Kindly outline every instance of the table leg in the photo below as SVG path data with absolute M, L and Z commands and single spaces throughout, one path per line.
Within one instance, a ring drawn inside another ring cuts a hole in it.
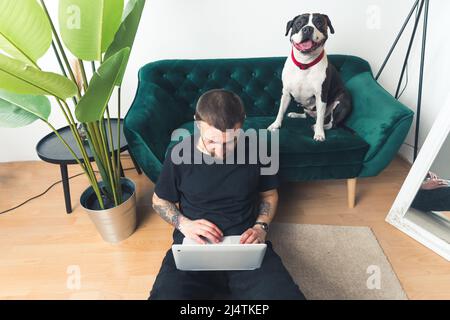
M 72 212 L 71 203 L 68 174 L 67 165 L 61 163 L 60 168 L 61 172 L 63 189 L 64 193 L 65 202 L 66 210 L 67 214 L 70 214 Z

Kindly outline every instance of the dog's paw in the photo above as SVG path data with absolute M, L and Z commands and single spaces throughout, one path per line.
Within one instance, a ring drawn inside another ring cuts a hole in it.
M 267 130 L 272 131 L 279 129 L 281 127 L 281 123 L 280 122 L 276 122 L 276 121 L 270 125 L 267 129 Z
M 302 113 L 290 112 L 286 115 L 290 118 L 306 118 L 306 114 Z
M 320 129 L 316 128 L 316 125 L 313 125 L 312 128 L 314 131 L 314 140 L 317 141 L 324 141 L 325 139 L 325 133 L 323 129 Z
M 317 141 L 324 141 L 325 139 L 325 133 L 323 132 L 318 132 L 314 134 L 314 140 Z

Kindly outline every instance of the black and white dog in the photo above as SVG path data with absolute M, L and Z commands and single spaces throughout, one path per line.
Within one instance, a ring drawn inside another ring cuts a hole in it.
M 328 16 L 321 14 L 303 14 L 296 17 L 287 23 L 286 36 L 291 32 L 290 39 L 292 46 L 292 50 L 285 63 L 282 73 L 283 88 L 279 111 L 275 121 L 267 129 L 275 130 L 281 127 L 284 115 L 293 97 L 300 108 L 301 113 L 292 112 L 287 115 L 291 118 L 306 118 L 306 114 L 317 119 L 314 128 L 314 141 L 325 141 L 325 129 L 330 129 L 339 126 L 352 110 L 351 95 L 345 87 L 335 67 L 329 63 L 324 50 L 324 45 L 328 38 L 328 27 L 333 35 L 334 29 Z

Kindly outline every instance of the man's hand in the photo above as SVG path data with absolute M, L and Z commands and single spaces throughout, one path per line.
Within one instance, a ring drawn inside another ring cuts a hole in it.
M 251 244 L 264 243 L 265 241 L 266 235 L 266 231 L 261 228 L 260 226 L 256 225 L 254 227 L 250 228 L 247 230 L 241 235 L 240 244 Z
M 435 180 L 435 179 L 439 179 L 439 177 L 437 176 L 438 175 L 430 171 L 428 173 L 429 178 Z
M 204 219 L 196 220 L 191 220 L 183 216 L 180 221 L 178 229 L 187 237 L 196 241 L 201 244 L 205 244 L 207 243 L 202 237 L 206 238 L 213 243 L 217 243 L 222 241 L 223 235 L 222 231 L 218 227 L 212 223 Z
M 159 198 L 154 192 L 152 201 L 154 210 L 166 221 L 172 225 L 187 237 L 201 244 L 206 244 L 205 240 L 200 237 L 203 237 L 214 243 L 222 242 L 223 233 L 217 226 L 208 221 L 203 219 L 197 220 L 191 220 L 186 217 L 180 212 L 178 204 Z
M 272 189 L 267 191 L 259 193 L 260 199 L 258 216 L 256 221 L 265 222 L 269 225 L 274 216 L 278 200 L 278 193 L 276 189 Z M 264 243 L 267 235 L 265 230 L 263 229 L 261 225 L 257 224 L 245 231 L 241 236 L 240 240 L 240 244 L 247 244 Z
M 447 181 L 440 179 L 428 179 L 422 183 L 421 189 L 426 190 L 433 190 L 439 188 L 447 187 L 449 186 L 447 182 Z

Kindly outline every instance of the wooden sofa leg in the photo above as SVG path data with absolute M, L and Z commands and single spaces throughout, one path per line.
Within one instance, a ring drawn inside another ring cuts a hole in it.
M 351 178 L 353 179 L 347 179 L 347 189 L 348 203 L 348 207 L 350 208 L 354 208 L 355 206 L 356 185 L 357 179 L 355 178 Z

